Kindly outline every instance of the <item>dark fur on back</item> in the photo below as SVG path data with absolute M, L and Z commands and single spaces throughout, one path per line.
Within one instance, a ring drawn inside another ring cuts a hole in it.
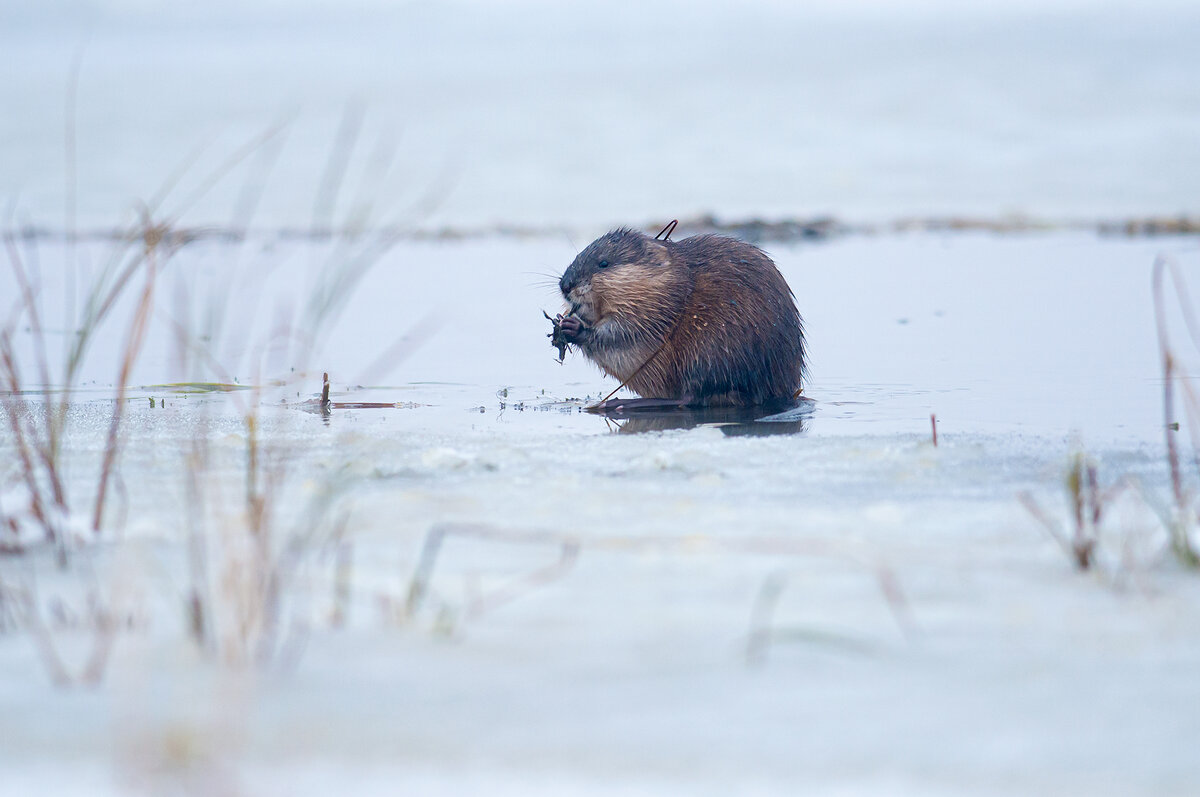
M 654 240 L 638 232 L 622 228 L 600 237 L 582 251 L 564 274 L 559 285 L 573 312 L 587 326 L 578 344 L 587 357 L 642 396 L 686 400 L 695 405 L 756 405 L 791 400 L 801 386 L 805 365 L 804 333 L 792 292 L 770 258 L 759 248 L 735 239 L 713 235 L 696 236 L 676 242 Z

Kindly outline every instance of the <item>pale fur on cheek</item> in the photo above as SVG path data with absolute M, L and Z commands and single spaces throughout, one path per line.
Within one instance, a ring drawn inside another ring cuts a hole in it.
M 569 305 L 568 310 L 577 307 L 575 313 L 585 322 L 592 324 L 598 320 L 591 285 L 582 285 L 572 290 L 567 299 Z

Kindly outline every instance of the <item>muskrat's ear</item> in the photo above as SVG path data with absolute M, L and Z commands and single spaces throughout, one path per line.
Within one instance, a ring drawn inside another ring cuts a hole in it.
M 663 243 L 656 240 L 651 240 L 646 243 L 648 253 L 664 257 L 667 257 L 667 247 Z
M 664 265 L 670 261 L 668 250 L 664 243 L 655 240 L 651 240 L 646 242 L 646 251 L 648 256 L 659 261 Z

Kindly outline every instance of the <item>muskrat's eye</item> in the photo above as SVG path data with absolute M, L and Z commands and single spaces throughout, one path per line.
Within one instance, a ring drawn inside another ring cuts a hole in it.
M 600 260 L 598 263 L 598 267 L 601 268 L 605 268 L 609 266 L 609 261 L 605 260 Z

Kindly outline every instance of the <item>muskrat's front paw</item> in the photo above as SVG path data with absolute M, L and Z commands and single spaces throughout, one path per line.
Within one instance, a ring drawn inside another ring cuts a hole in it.
M 581 319 L 575 316 L 569 315 L 560 319 L 558 323 L 558 330 L 564 340 L 570 343 L 579 343 L 586 330 Z
M 572 344 L 578 343 L 586 329 L 579 318 L 572 316 L 565 317 L 561 314 L 552 317 L 543 310 L 543 314 L 552 324 L 552 332 L 547 335 L 551 340 L 551 344 L 558 352 L 558 363 L 562 363 L 569 348 Z

